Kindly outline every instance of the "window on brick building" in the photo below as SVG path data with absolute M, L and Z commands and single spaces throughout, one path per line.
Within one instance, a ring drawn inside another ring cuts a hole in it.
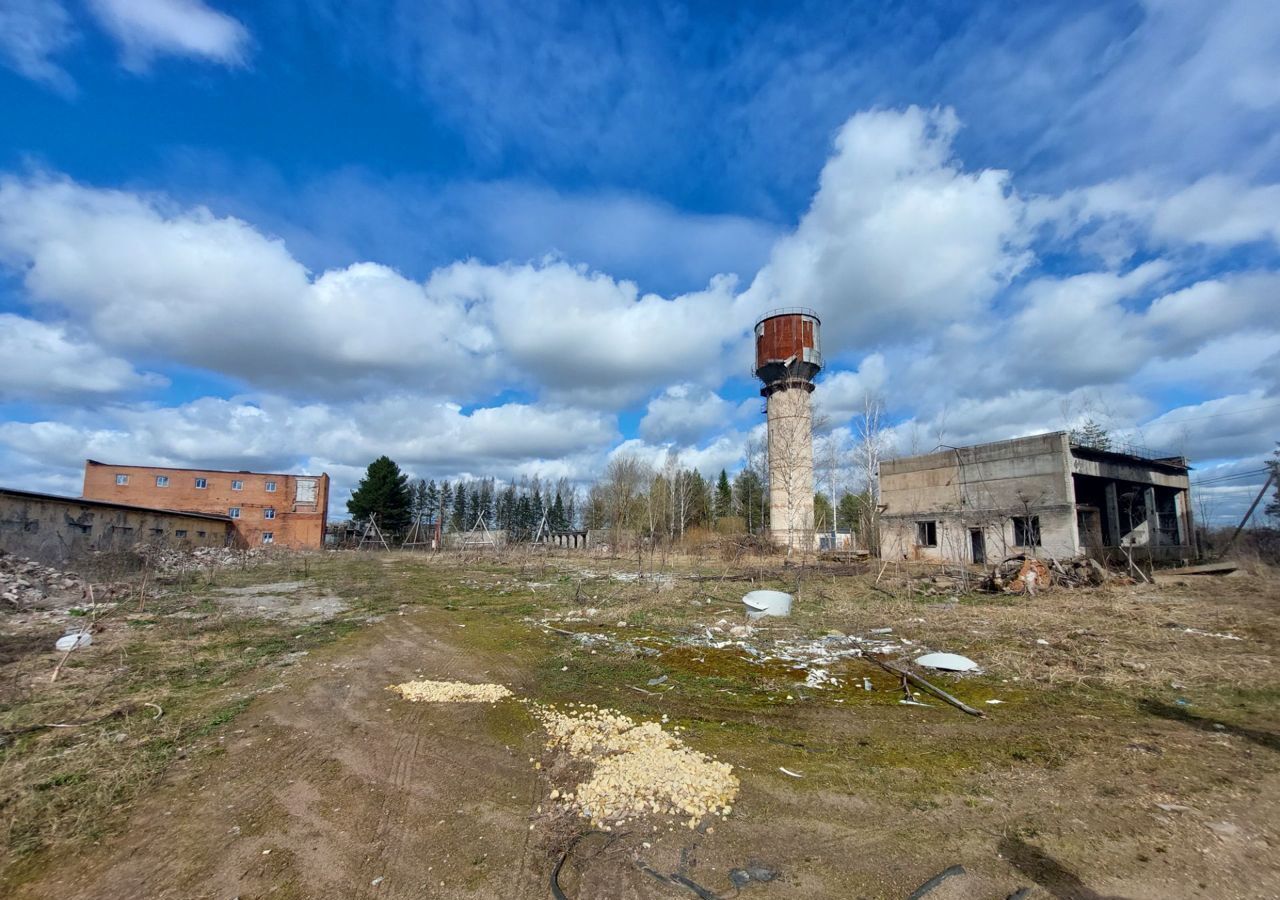
M 207 489 L 207 479 L 202 477 L 198 477 L 194 479 L 194 485 L 196 489 Z
M 129 476 L 126 474 L 116 474 L 115 481 L 116 485 L 128 485 L 129 481 Z
M 276 510 L 273 508 L 265 508 L 263 512 L 265 519 L 274 519 L 276 516 Z
M 262 543 L 266 544 L 270 544 L 274 542 L 274 536 L 273 532 L 262 532 Z
M 232 480 L 231 485 L 231 489 L 235 491 L 239 491 L 243 489 L 243 480 Z
M 169 476 L 160 476 L 156 476 L 155 482 L 157 487 L 169 487 Z
M 241 508 L 237 507 L 230 507 L 228 514 L 230 518 L 236 519 L 240 518 Z
M 274 481 L 266 481 L 265 484 L 265 490 L 268 492 L 275 492 L 277 488 L 277 483 Z

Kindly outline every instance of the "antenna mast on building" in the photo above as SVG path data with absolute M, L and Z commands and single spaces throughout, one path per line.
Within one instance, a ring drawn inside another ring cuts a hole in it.
M 765 384 L 760 393 L 765 397 L 768 428 L 768 452 L 770 531 L 774 543 L 789 549 L 812 549 L 814 528 L 814 465 L 810 393 L 814 390 L 813 380 L 824 365 L 820 345 L 820 320 L 814 310 L 795 307 L 775 310 L 761 317 L 754 325 L 756 348 L 754 374 Z

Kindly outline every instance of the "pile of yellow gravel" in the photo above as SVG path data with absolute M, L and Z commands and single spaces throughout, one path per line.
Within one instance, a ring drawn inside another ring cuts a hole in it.
M 417 702 L 495 702 L 512 696 L 512 692 L 501 684 L 474 684 L 452 681 L 438 681 L 424 680 L 407 682 L 391 686 L 387 689 L 400 694 L 406 700 Z
M 561 795 L 554 791 L 552 797 L 605 830 L 636 817 L 652 815 L 683 817 L 691 829 L 707 814 L 729 815 L 740 784 L 731 767 L 685 746 L 679 738 L 654 722 L 639 723 L 619 713 L 586 705 L 570 712 L 535 705 L 531 710 L 548 732 L 547 749 L 562 750 L 575 759 L 595 763 L 591 776 L 572 792 Z

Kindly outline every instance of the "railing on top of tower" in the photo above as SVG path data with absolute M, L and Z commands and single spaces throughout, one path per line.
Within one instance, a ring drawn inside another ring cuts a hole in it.
M 802 315 L 811 317 L 821 325 L 821 318 L 814 309 L 803 307 L 785 307 L 769 311 L 758 318 L 753 325 L 753 330 L 766 320 L 780 316 L 791 315 Z

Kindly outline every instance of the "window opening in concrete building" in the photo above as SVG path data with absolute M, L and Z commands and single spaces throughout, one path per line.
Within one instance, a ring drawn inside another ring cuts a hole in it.
M 128 485 L 129 481 L 129 476 L 126 474 L 117 474 L 115 478 L 115 483 L 121 486 Z
M 203 538 L 207 536 L 207 532 L 202 530 L 198 530 L 197 532 L 197 536 L 201 538 Z
M 156 476 L 156 487 L 169 487 L 169 480 L 168 476 Z
M 202 477 L 198 477 L 194 479 L 194 485 L 196 489 L 207 489 L 207 479 Z
M 262 544 L 268 544 L 273 543 L 274 539 L 273 532 L 262 532 Z
M 236 519 L 240 518 L 241 508 L 237 507 L 230 507 L 228 513 L 230 518 Z
M 153 527 L 150 532 L 154 535 L 162 536 L 165 533 L 163 527 Z
M 269 481 L 265 482 L 265 492 L 276 492 L 277 488 L 277 482 L 273 481 Z
M 935 520 L 917 521 L 917 542 L 920 546 L 927 547 L 935 547 L 938 545 L 937 538 L 937 523 Z
M 1040 516 L 1014 516 L 1013 520 L 1014 532 L 1014 545 L 1022 547 L 1041 547 Z
M 232 480 L 231 485 L 231 490 L 239 491 L 243 489 L 243 480 Z
M 187 537 L 188 533 L 187 529 L 175 529 L 175 537 L 183 538 Z
M 124 525 L 112 525 L 111 527 L 113 532 L 119 532 L 127 534 L 132 533 L 134 529 L 132 526 Z
M 265 508 L 263 511 L 264 519 L 274 519 L 276 516 L 276 510 L 273 508 Z

